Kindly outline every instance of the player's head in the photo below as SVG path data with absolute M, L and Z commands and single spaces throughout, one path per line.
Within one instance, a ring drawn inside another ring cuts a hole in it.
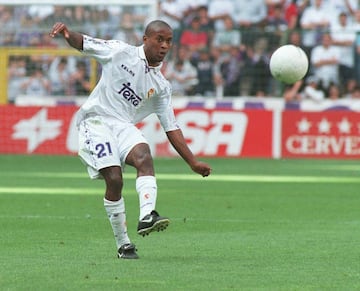
M 165 22 L 160 20 L 156 20 L 149 23 L 146 27 L 145 32 L 143 38 L 145 55 L 150 66 L 158 66 L 163 60 L 170 48 L 171 48 L 172 44 L 173 35 L 171 27 Z

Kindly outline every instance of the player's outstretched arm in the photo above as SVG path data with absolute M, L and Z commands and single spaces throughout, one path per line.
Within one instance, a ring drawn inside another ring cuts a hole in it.
M 81 33 L 70 31 L 65 24 L 61 22 L 56 22 L 58 23 L 55 23 L 51 30 L 50 35 L 51 37 L 55 37 L 56 35 L 60 34 L 65 38 L 69 45 L 79 50 L 83 50 L 83 36 Z
M 169 140 L 172 145 L 182 158 L 186 161 L 193 171 L 203 176 L 204 177 L 209 176 L 211 172 L 211 167 L 206 163 L 197 160 L 191 151 L 186 143 L 185 139 L 180 129 L 176 130 L 170 131 L 166 133 Z

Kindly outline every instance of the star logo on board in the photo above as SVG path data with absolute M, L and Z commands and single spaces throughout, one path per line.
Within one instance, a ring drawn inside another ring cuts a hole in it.
M 318 132 L 321 133 L 326 134 L 330 133 L 331 125 L 331 123 L 325 118 L 323 118 L 318 124 Z
M 338 128 L 340 133 L 346 134 L 350 134 L 351 130 L 351 128 L 352 124 L 348 121 L 348 119 L 344 117 L 339 123 L 337 123 Z
M 24 119 L 15 124 L 13 128 L 15 132 L 11 135 L 13 139 L 27 139 L 27 152 L 30 153 L 34 151 L 40 145 L 47 140 L 51 140 L 57 138 L 61 133 L 62 120 L 49 120 L 47 114 L 47 109 L 42 109 L 29 119 Z
M 300 133 L 308 133 L 311 127 L 311 122 L 309 122 L 306 118 L 302 118 L 297 124 L 299 134 Z

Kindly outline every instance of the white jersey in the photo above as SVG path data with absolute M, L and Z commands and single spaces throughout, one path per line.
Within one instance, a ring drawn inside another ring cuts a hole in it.
M 147 116 L 153 113 L 157 115 L 164 130 L 167 131 L 178 129 L 175 118 L 171 102 L 171 96 L 172 92 L 170 84 L 164 77 L 160 71 L 161 65 L 157 67 L 149 67 L 145 55 L 143 46 L 136 47 L 119 40 L 105 40 L 94 38 L 84 35 L 83 39 L 83 53 L 90 57 L 94 57 L 102 66 L 102 74 L 98 83 L 87 100 L 81 107 L 78 113 L 77 125 L 88 116 L 93 116 L 97 115 L 114 118 L 120 122 L 135 124 L 143 119 Z

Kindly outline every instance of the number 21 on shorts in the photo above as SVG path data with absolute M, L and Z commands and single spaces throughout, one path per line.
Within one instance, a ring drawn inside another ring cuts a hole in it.
M 100 143 L 95 146 L 96 153 L 98 158 L 101 158 L 110 155 L 112 155 L 112 151 L 111 146 L 109 142 L 104 142 L 106 143 Z

